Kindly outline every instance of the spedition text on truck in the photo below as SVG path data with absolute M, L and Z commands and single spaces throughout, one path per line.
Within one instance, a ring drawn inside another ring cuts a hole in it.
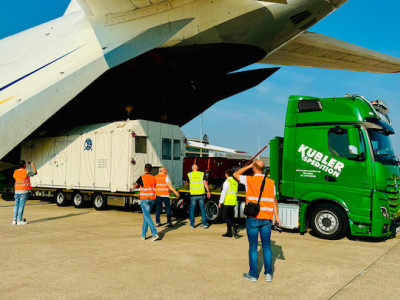
M 311 97 L 291 96 L 288 105 L 285 125 L 284 138 L 277 137 L 271 141 L 271 178 L 275 180 L 280 202 L 294 207 L 299 206 L 299 222 L 300 232 L 304 232 L 308 225 L 318 236 L 331 239 L 339 238 L 349 232 L 353 235 L 377 237 L 389 236 L 394 229 L 394 225 L 400 216 L 400 203 L 398 182 L 399 172 L 398 160 L 391 146 L 390 137 L 395 132 L 386 118 L 378 113 L 372 105 L 364 97 L 354 96 L 339 98 L 316 99 Z

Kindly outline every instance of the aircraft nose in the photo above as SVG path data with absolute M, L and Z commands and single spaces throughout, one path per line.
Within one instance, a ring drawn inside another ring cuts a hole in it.
M 333 7 L 337 8 L 339 7 L 348 1 L 349 0 L 329 0 Z

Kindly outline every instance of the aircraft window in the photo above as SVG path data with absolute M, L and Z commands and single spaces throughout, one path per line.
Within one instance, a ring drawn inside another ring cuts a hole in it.
M 172 152 L 171 139 L 163 138 L 162 141 L 162 159 L 165 160 L 171 160 Z
M 181 141 L 179 140 L 174 140 L 173 150 L 174 156 L 173 160 L 180 160 L 181 152 Z
M 147 153 L 147 138 L 145 137 L 136 137 L 135 140 L 135 153 Z

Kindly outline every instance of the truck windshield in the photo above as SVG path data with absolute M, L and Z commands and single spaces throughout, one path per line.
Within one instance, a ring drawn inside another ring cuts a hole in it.
M 382 133 L 378 131 L 373 130 L 369 130 L 369 135 L 371 142 L 375 158 L 378 161 L 385 164 L 398 164 L 398 158 L 395 156 L 389 136 Z

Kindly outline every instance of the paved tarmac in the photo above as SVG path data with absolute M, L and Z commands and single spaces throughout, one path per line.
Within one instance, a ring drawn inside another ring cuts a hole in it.
M 236 240 L 220 237 L 226 228 L 223 224 L 214 225 L 207 229 L 191 229 L 187 221 L 179 221 L 171 231 L 163 227 L 160 232 L 163 237 L 162 241 L 140 240 L 142 220 L 142 213 L 113 210 L 97 212 L 93 208 L 77 209 L 70 207 L 62 207 L 38 201 L 29 201 L 24 212 L 29 224 L 25 226 L 11 226 L 13 203 L 0 200 L 0 299 L 275 299 L 398 299 L 400 294 L 400 239 L 357 241 L 345 239 L 334 241 L 321 240 L 309 234 L 302 236 L 296 233 L 272 233 L 272 243 L 275 271 L 273 283 L 266 283 L 262 274 L 256 284 L 242 279 L 242 273 L 248 271 L 247 242 L 244 229 L 241 233 L 242 237 Z

